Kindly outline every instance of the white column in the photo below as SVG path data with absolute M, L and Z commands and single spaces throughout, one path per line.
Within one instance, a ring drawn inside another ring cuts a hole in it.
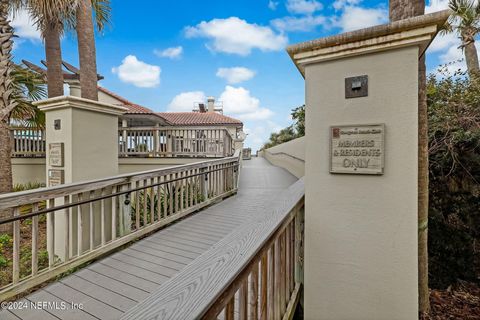
M 46 140 L 47 152 L 46 159 L 47 185 L 52 186 L 62 182 L 54 177 L 62 177 L 65 184 L 111 176 L 118 174 L 118 116 L 124 113 L 124 108 L 72 96 L 66 96 L 48 99 L 35 103 L 46 115 Z M 71 228 L 66 227 L 66 217 L 68 210 L 55 214 L 55 254 L 62 260 L 66 258 L 65 245 L 68 239 L 65 231 L 69 229 L 73 239 L 69 250 L 76 254 L 77 212 L 74 208 L 71 218 Z M 100 216 L 99 211 L 100 203 L 94 205 L 95 212 L 94 231 L 94 243 L 98 244 L 100 240 Z M 89 248 L 89 228 L 84 227 L 83 248 Z M 82 210 L 85 225 L 90 224 L 88 210 Z M 59 162 L 59 146 L 63 146 L 63 163 Z M 62 200 L 57 198 L 56 205 L 62 204 Z M 107 237 L 109 237 L 111 228 L 107 228 Z
M 448 12 L 444 12 L 318 40 L 290 47 L 288 51 L 305 78 L 306 88 L 306 145 L 305 246 L 304 303 L 306 319 L 418 319 L 417 217 L 418 135 L 418 59 L 448 16 Z M 359 83 L 348 78 L 364 76 Z M 376 127 L 367 127 L 373 124 L 381 125 Z

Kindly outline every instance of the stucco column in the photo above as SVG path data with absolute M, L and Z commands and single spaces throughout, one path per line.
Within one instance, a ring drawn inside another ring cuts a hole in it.
M 317 40 L 289 47 L 288 51 L 304 78 L 306 86 L 306 157 L 304 308 L 306 319 L 418 319 L 417 217 L 418 127 L 418 59 L 448 17 L 448 11 L 424 16 Z
M 118 174 L 118 116 L 124 113 L 124 108 L 72 96 L 63 96 L 40 101 L 36 103 L 39 109 L 46 113 L 46 166 L 47 186 L 51 186 L 101 178 Z M 76 218 L 77 210 L 75 208 L 55 213 L 55 230 L 54 234 L 55 250 L 54 254 L 64 261 L 68 250 L 72 256 L 77 254 L 77 231 Z M 100 223 L 99 206 L 94 204 L 95 220 L 94 244 L 98 244 L 100 240 Z M 89 248 L 89 228 L 84 227 L 83 248 Z M 89 216 L 86 211 L 83 220 L 86 225 L 90 225 Z M 67 235 L 70 239 L 70 247 L 66 248 Z M 70 218 L 70 224 L 67 228 L 66 219 L 67 214 Z M 112 235 L 108 234 L 107 239 Z

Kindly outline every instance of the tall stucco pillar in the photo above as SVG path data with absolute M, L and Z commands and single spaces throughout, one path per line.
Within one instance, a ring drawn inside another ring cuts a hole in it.
M 124 113 L 125 108 L 72 96 L 63 96 L 40 101 L 36 103 L 39 109 L 46 113 L 46 168 L 47 186 L 51 187 L 56 185 L 96 179 L 118 174 L 118 116 Z M 73 255 L 77 255 L 76 210 L 55 212 L 55 230 L 54 235 L 55 255 L 64 260 L 68 251 Z M 99 224 L 100 214 L 95 214 L 95 237 L 94 242 L 98 244 L 100 236 Z M 89 228 L 84 228 L 84 248 L 88 248 L 89 236 Z M 69 213 L 71 222 L 67 231 L 66 222 L 66 217 Z M 90 225 L 89 216 L 85 213 L 84 221 L 86 225 Z M 67 235 L 70 239 L 70 247 L 66 249 Z
M 449 12 L 442 12 L 298 44 L 287 49 L 305 79 L 306 87 L 306 169 L 304 309 L 306 319 L 418 319 L 417 207 L 418 143 L 418 60 L 447 18 Z

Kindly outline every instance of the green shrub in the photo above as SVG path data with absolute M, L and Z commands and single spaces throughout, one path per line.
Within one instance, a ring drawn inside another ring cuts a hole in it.
M 13 240 L 11 236 L 7 234 L 0 234 L 0 245 L 1 243 L 2 247 L 4 246 L 8 246 L 12 244 L 13 242 Z
M 0 268 L 4 268 L 7 267 L 8 263 L 8 261 L 1 253 L 0 256 Z
M 477 248 L 480 238 L 480 79 L 470 79 L 461 74 L 450 75 L 444 72 L 443 77 L 430 76 L 427 87 L 429 126 L 429 159 L 430 163 L 429 204 L 429 266 L 430 284 L 432 288 L 444 288 L 459 280 L 477 281 L 480 275 L 480 256 Z

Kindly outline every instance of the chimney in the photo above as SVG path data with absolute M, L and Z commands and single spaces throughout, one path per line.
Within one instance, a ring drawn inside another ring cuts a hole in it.
M 208 112 L 215 112 L 215 98 L 211 96 L 207 98 Z

